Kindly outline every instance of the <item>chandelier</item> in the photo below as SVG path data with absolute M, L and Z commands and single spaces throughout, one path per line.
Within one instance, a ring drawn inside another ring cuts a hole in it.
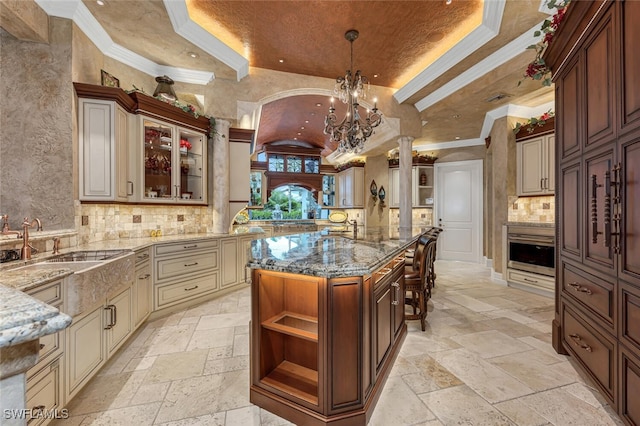
M 363 150 L 365 141 L 374 133 L 373 129 L 381 123 L 381 115 L 378 111 L 376 102 L 374 98 L 374 108 L 366 111 L 366 117 L 361 117 L 358 109 L 359 105 L 358 98 L 365 99 L 369 88 L 369 79 L 361 74 L 359 69 L 352 75 L 353 63 L 353 43 L 358 37 L 360 33 L 356 30 L 350 30 L 345 33 L 345 38 L 351 43 L 351 65 L 344 77 L 338 77 L 333 91 L 335 97 L 339 98 L 348 108 L 345 116 L 339 123 L 335 113 L 334 98 L 331 98 L 331 105 L 329 109 L 329 113 L 325 118 L 325 124 L 324 133 L 330 135 L 330 140 L 338 144 L 337 152 L 342 153 L 359 153 Z

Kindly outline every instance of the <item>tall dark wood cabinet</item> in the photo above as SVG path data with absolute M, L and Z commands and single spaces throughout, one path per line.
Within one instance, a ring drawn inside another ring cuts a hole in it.
M 626 424 L 640 424 L 640 56 L 637 51 L 640 44 L 640 1 L 594 1 L 573 1 L 544 58 L 553 71 L 556 94 L 556 158 L 557 232 L 556 317 L 553 324 L 553 344 L 557 352 L 570 354 L 586 372 Z

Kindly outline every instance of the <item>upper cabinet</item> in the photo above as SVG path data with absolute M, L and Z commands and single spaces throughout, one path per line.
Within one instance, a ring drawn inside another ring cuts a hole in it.
M 80 83 L 74 83 L 78 99 L 79 157 L 79 199 L 83 201 L 105 201 L 163 203 L 207 204 L 207 135 L 210 124 L 208 118 L 201 116 L 197 117 L 174 106 L 138 92 L 128 94 L 121 89 Z
M 432 208 L 434 203 L 434 170 L 433 165 L 413 166 L 411 171 L 412 181 L 412 192 L 411 196 L 412 202 L 412 207 L 417 208 Z M 388 200 L 390 208 L 399 208 L 400 196 L 399 184 L 400 172 L 398 167 L 389 168 L 389 195 Z
M 332 174 L 327 174 L 322 176 L 322 207 L 336 207 L 336 175 Z
M 555 177 L 555 135 L 552 133 L 539 136 L 519 142 L 518 141 L 516 146 L 517 158 L 517 196 L 554 195 Z
M 205 134 L 190 130 L 155 119 L 139 116 L 139 123 L 140 135 L 133 143 L 135 152 L 133 157 L 140 161 L 133 169 L 135 174 L 134 180 L 137 184 L 133 192 L 138 195 L 136 201 L 155 202 L 170 202 L 193 203 L 201 204 L 207 202 L 206 191 L 206 150 L 207 146 Z
M 339 200 L 338 207 L 345 208 L 359 208 L 364 207 L 364 167 L 352 167 L 339 172 L 337 176 L 338 182 L 338 192 Z
M 129 124 L 129 114 L 119 105 L 114 101 L 91 99 L 80 99 L 78 104 L 79 150 L 79 170 L 80 176 L 79 200 L 108 201 L 126 201 L 132 190 L 132 185 L 127 176 L 127 147 Z

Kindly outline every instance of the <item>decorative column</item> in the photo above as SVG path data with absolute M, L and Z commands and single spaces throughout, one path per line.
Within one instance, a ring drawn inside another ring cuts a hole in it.
M 398 139 L 399 147 L 399 236 L 403 239 L 412 237 L 412 229 L 412 143 L 415 138 L 408 136 L 403 136 Z
M 229 198 L 230 200 L 230 177 L 229 134 L 230 122 L 225 120 L 216 119 L 215 132 L 213 143 L 213 158 L 211 170 L 212 179 L 209 183 L 210 187 L 213 192 L 212 199 L 213 232 L 218 233 L 227 233 L 229 229 L 230 223 Z

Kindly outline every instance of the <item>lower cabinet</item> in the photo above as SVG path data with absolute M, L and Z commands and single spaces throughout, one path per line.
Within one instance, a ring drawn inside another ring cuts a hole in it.
M 27 377 L 26 408 L 31 410 L 33 418 L 29 421 L 29 425 L 46 425 L 52 420 L 44 415 L 39 418 L 37 412 L 50 413 L 54 410 L 60 410 L 65 404 L 63 381 L 64 350 L 65 332 L 61 331 L 56 333 L 44 336 L 39 339 L 40 347 L 37 364 L 27 371 Z M 58 280 L 33 290 L 27 293 L 31 296 L 64 311 L 63 288 L 64 280 Z
M 236 237 L 221 239 L 221 262 L 222 266 L 221 275 L 221 288 L 225 288 L 237 284 L 240 280 L 240 274 L 237 266 L 238 262 L 238 240 Z
M 87 314 L 74 318 L 71 326 L 66 330 L 67 343 L 65 352 L 67 361 L 66 370 L 66 400 L 69 401 L 97 372 L 114 352 L 123 344 L 133 331 L 131 301 L 131 286 L 128 286 L 121 292 L 105 301 L 105 303 L 96 307 Z
M 135 279 L 132 291 L 132 303 L 134 323 L 134 328 L 140 326 L 145 319 L 150 315 L 152 308 L 152 271 L 150 257 L 151 247 L 136 251 Z

